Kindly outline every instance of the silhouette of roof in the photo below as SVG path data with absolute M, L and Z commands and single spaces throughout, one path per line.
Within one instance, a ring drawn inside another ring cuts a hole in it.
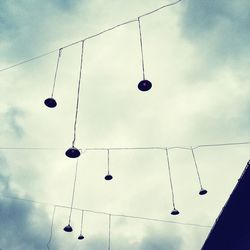
M 249 161 L 238 182 L 225 205 L 216 221 L 207 238 L 201 250 L 245 250 L 250 249 L 250 161 Z

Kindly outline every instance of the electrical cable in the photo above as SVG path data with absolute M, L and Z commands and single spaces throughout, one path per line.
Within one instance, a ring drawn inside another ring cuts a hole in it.
M 55 87 L 56 83 L 57 75 L 59 63 L 61 57 L 62 51 L 61 47 L 58 51 L 58 55 L 56 67 L 54 78 L 53 84 L 51 97 L 53 98 L 54 94 Z
M 72 207 L 72 209 L 78 211 L 82 211 L 97 214 L 107 215 L 111 214 L 114 217 L 122 217 L 126 218 L 143 220 L 150 221 L 166 223 L 173 224 L 181 225 L 186 226 L 190 226 L 204 228 L 210 228 L 213 226 L 199 224 L 193 223 L 188 223 L 177 221 L 166 220 L 160 219 L 151 218 L 147 217 L 137 216 L 124 214 L 110 213 L 102 211 L 98 211 L 94 210 Z M 63 205 L 49 203 L 47 202 L 42 202 L 30 199 L 15 197 L 12 196 L 7 194 L 0 194 L 2 198 L 16 200 L 26 202 L 34 203 L 46 206 L 54 206 L 58 208 L 69 209 L 71 209 L 71 207 Z
M 51 224 L 50 234 L 49 239 L 47 243 L 47 249 L 50 250 L 50 245 L 52 238 L 53 230 L 54 220 L 56 208 L 56 206 L 54 205 L 52 217 Z
M 74 129 L 72 145 L 73 148 L 75 143 L 76 137 L 77 121 L 79 108 L 80 94 L 81 81 L 82 73 L 83 56 L 84 46 L 84 41 L 82 41 L 81 52 L 80 68 L 79 75 L 78 85 L 77 92 L 77 98 L 75 114 Z
M 140 43 L 141 59 L 142 66 L 143 80 L 145 80 L 145 67 L 144 60 L 143 45 L 142 33 L 141 26 L 140 17 L 138 17 L 138 27 L 139 29 Z
M 171 190 L 171 194 L 172 200 L 173 209 L 176 209 L 175 204 L 175 200 L 174 191 L 172 179 L 171 174 L 170 164 L 168 150 L 166 147 L 166 149 L 165 153 L 166 151 L 167 162 L 168 168 L 169 178 Z
M 66 45 L 51 51 L 34 57 L 20 61 L 20 62 L 1 69 L 0 68 L 0 72 L 2 72 L 19 66 L 38 59 L 44 57 L 57 51 L 60 50 L 70 47 L 79 43 L 93 38 L 101 35 L 107 32 L 122 26 L 126 25 L 130 23 L 137 22 L 139 17 L 140 18 L 145 17 L 165 8 L 175 5 L 181 2 L 183 0 L 178 0 L 178 1 L 168 4 L 162 6 L 154 10 L 141 15 L 135 19 L 130 20 L 119 24 L 107 29 L 85 38 Z

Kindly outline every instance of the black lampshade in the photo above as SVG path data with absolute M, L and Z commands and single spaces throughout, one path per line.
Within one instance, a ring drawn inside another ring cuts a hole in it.
M 73 231 L 72 227 L 68 224 L 65 228 L 64 226 L 64 231 L 67 232 L 72 232 Z
M 84 238 L 84 237 L 81 233 L 78 238 L 78 240 L 83 240 Z
M 53 98 L 47 98 L 44 102 L 45 105 L 50 108 L 53 108 L 57 106 L 57 103 L 55 99 Z
M 107 180 L 108 181 L 113 179 L 112 175 L 109 174 L 104 177 L 106 181 Z
M 77 148 L 73 147 L 72 147 L 68 149 L 65 153 L 66 156 L 70 158 L 76 158 L 80 156 L 80 152 Z
M 179 211 L 178 210 L 174 208 L 171 212 L 171 215 L 178 215 L 179 213 Z
M 208 191 L 202 188 L 199 193 L 199 195 L 203 195 L 207 194 Z
M 141 81 L 140 81 L 138 85 L 138 89 L 141 91 L 148 91 L 150 88 L 151 90 L 152 84 L 149 80 L 143 80 Z

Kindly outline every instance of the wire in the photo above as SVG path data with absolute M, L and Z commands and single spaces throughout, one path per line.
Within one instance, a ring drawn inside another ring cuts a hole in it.
M 109 227 L 108 231 L 109 229 L 108 234 L 108 250 L 112 249 L 111 248 L 111 216 L 113 215 L 109 214 Z
M 191 147 L 195 150 L 199 148 L 212 147 L 234 146 L 243 145 L 249 145 L 250 141 L 246 141 L 248 142 L 234 142 L 215 144 L 204 144 L 193 146 L 177 146 L 167 147 L 168 151 L 176 149 L 191 150 Z M 83 150 L 90 151 L 115 150 L 166 150 L 166 147 L 154 146 L 149 146 L 147 147 L 81 147 L 85 149 Z M 0 147 L 0 150 L 64 150 L 67 148 L 61 147 L 2 147 L 4 146 Z
M 140 39 L 140 44 L 141 58 L 142 66 L 143 80 L 145 80 L 145 70 L 144 59 L 143 46 L 142 33 L 141 26 L 140 17 L 138 17 L 138 24 Z
M 122 26 L 126 25 L 130 23 L 137 22 L 139 17 L 140 18 L 147 16 L 156 12 L 167 7 L 169 7 L 177 4 L 183 0 L 178 0 L 178 1 L 168 4 L 161 6 L 161 7 L 147 13 L 141 15 L 135 19 L 130 20 L 119 24 L 95 34 L 75 42 L 68 44 L 64 46 L 51 51 L 34 57 L 32 58 L 27 59 L 13 65 L 11 65 L 5 68 L 0 69 L 0 72 L 2 72 L 13 68 L 37 59 L 44 57 L 57 51 L 60 49 L 64 49 L 70 47 L 79 43 L 93 38 L 101 35 L 112 30 Z
M 84 210 L 82 210 L 81 219 L 81 224 L 80 235 L 82 235 L 83 227 L 83 220 Z
M 167 147 L 166 149 L 167 162 L 168 168 L 169 178 L 171 190 L 172 200 L 173 208 L 176 209 L 175 205 L 175 201 L 174 192 L 172 179 L 171 174 L 170 164 L 168 151 Z
M 166 223 L 172 224 L 176 224 L 185 226 L 189 226 L 205 228 L 211 228 L 211 226 L 207 225 L 198 224 L 194 223 L 189 223 L 181 222 L 166 220 L 152 218 L 146 217 L 136 216 L 124 214 L 109 213 L 102 211 L 98 211 L 87 209 L 77 208 L 73 207 L 72 209 L 78 211 L 82 211 L 97 214 L 109 215 L 110 214 L 114 217 L 122 217 L 126 218 L 143 220 L 150 221 Z M 58 208 L 71 209 L 71 207 L 63 205 L 53 204 L 46 202 L 42 202 L 34 200 L 23 198 L 15 197 L 5 194 L 1 194 L 2 198 L 10 199 L 15 200 L 19 200 L 19 201 L 35 203 L 37 204 L 49 206 L 54 206 Z
M 78 163 L 78 159 L 77 157 L 75 172 L 74 181 L 72 195 L 71 206 L 69 218 L 69 225 L 70 225 L 72 213 L 72 210 L 74 201 L 75 189 L 77 177 Z
M 107 154 L 108 168 L 108 176 L 110 172 L 110 153 L 108 148 L 107 150 Z
M 59 63 L 62 52 L 62 51 L 61 47 L 58 51 L 58 55 L 56 67 L 54 78 L 52 92 L 51 97 L 53 98 L 55 87 L 57 75 Z
M 196 171 L 198 178 L 201 190 L 202 188 L 203 190 L 203 188 L 200 175 L 197 163 L 193 148 L 191 146 L 191 150 L 194 162 L 196 170 Z
M 228 143 L 212 144 L 205 144 L 193 146 L 182 146 L 162 147 L 158 146 L 140 147 L 83 147 L 85 151 L 97 151 L 110 150 L 108 151 L 114 150 L 112 151 L 117 150 L 117 151 L 122 150 L 164 150 L 168 149 L 168 151 L 176 149 L 189 150 L 193 149 L 194 150 L 201 148 L 210 147 L 215 147 L 232 146 L 245 145 L 249 145 L 250 141 L 247 142 L 232 142 Z M 0 150 L 65 150 L 65 148 L 61 147 L 2 147 L 4 146 L 0 147 Z
M 76 137 L 76 130 L 78 114 L 79 109 L 80 93 L 81 80 L 82 72 L 83 57 L 84 45 L 84 41 L 82 41 L 81 52 L 80 68 L 78 84 L 77 95 L 76 109 L 75 113 L 74 130 L 72 145 L 73 148 L 75 143 Z
M 55 204 L 54 206 L 53 213 L 52 215 L 51 226 L 49 239 L 47 243 L 47 249 L 50 250 L 50 245 L 52 238 L 53 230 L 54 220 L 56 208 Z
M 53 50 L 49 52 L 42 54 L 39 55 L 28 59 L 26 59 L 20 62 L 13 65 L 11 65 L 5 68 L 0 69 L 0 73 L 1 72 L 14 68 L 27 63 L 41 58 L 49 55 L 56 52 L 57 50 L 58 52 L 58 49 L 54 49 L 56 50 Z

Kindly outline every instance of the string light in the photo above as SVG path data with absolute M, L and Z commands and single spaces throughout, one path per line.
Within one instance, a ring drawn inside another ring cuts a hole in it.
M 108 169 L 107 174 L 104 178 L 105 178 L 105 180 L 109 181 L 113 179 L 113 177 L 110 173 L 110 155 L 109 151 L 111 150 L 107 149 L 107 165 Z
M 196 159 L 193 148 L 191 147 L 192 156 L 194 161 L 194 163 L 196 170 L 197 175 L 200 187 L 199 195 L 200 193 L 200 195 L 204 195 L 207 194 L 207 190 L 203 188 L 200 175 Z
M 78 84 L 77 93 L 76 107 L 75 114 L 74 127 L 73 136 L 72 147 L 68 149 L 65 153 L 67 157 L 72 158 L 76 158 L 80 156 L 80 150 L 75 147 L 76 133 L 77 127 L 77 121 L 79 108 L 80 94 L 81 79 L 82 73 L 83 58 L 84 46 L 84 41 L 82 41 L 81 52 L 80 68 Z
M 171 174 L 170 164 L 168 150 L 166 147 L 166 152 L 167 162 L 168 168 L 169 178 L 171 190 L 172 201 L 173 209 L 171 212 L 171 215 L 178 215 L 180 212 L 176 209 L 175 202 L 174 192 L 172 179 Z
M 58 55 L 56 67 L 54 78 L 53 84 L 51 97 L 46 99 L 44 102 L 45 105 L 50 108 L 53 108 L 57 106 L 57 102 L 56 101 L 53 97 L 56 83 L 58 68 L 61 55 L 62 51 L 61 47 L 58 52 Z
M 82 210 L 81 217 L 81 224 L 80 235 L 78 236 L 78 240 L 83 240 L 84 238 L 83 233 L 82 235 L 83 224 L 83 220 L 84 210 Z

